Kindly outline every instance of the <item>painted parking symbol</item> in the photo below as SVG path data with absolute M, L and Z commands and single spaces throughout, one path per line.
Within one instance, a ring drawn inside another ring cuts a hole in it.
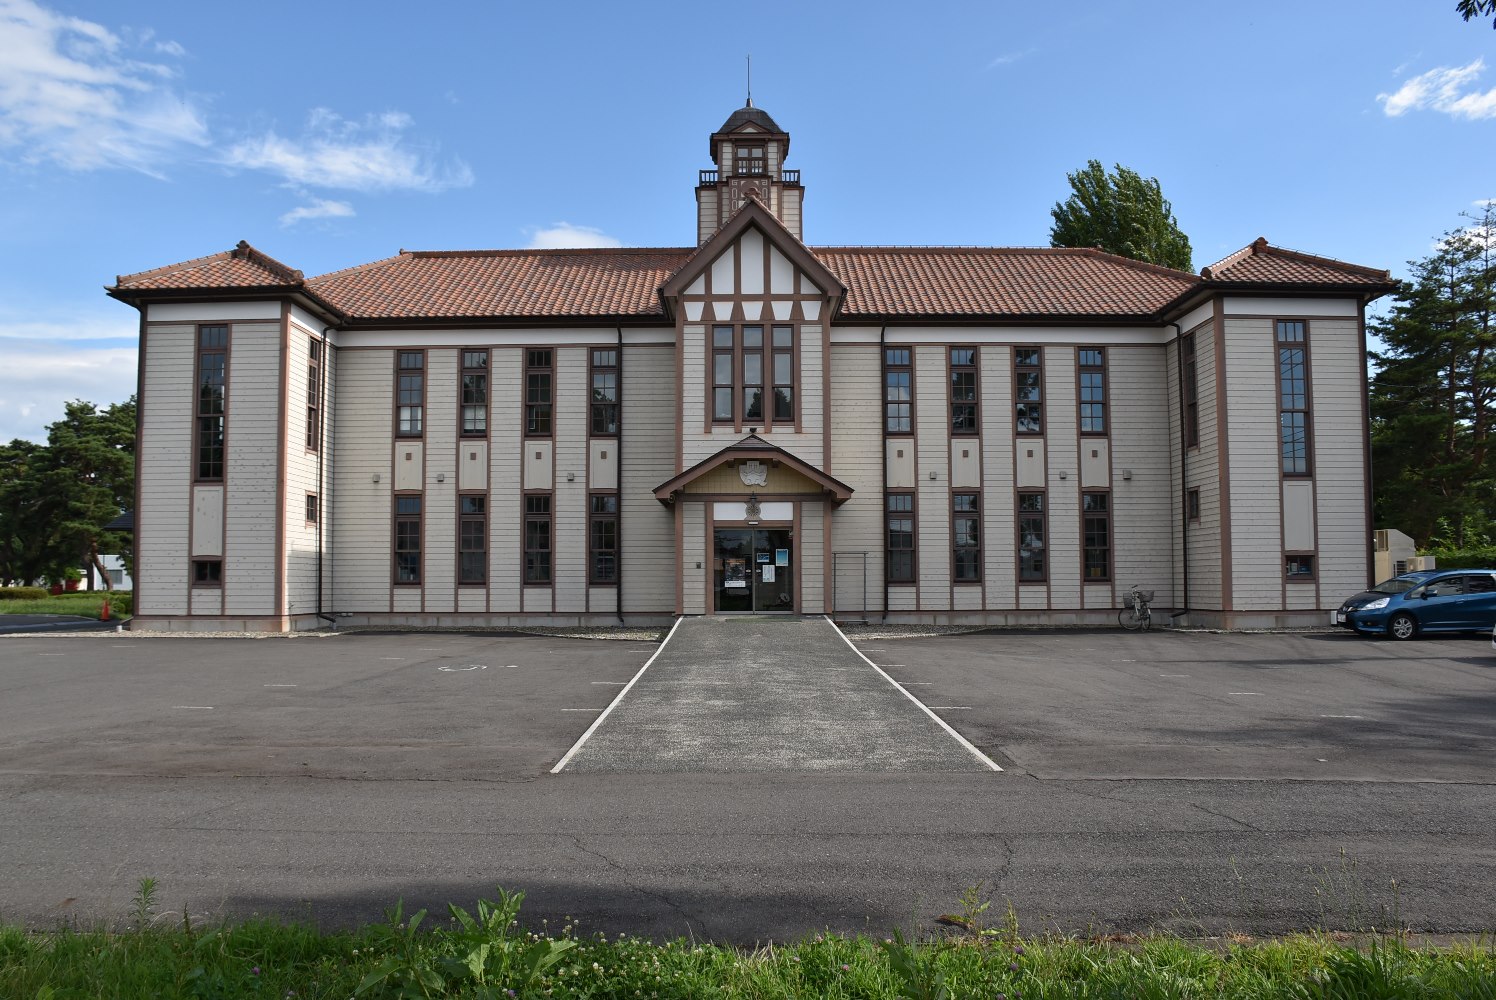
M 439 666 L 437 669 L 443 672 L 464 672 L 485 670 L 488 669 L 488 665 L 482 664 L 451 664 Z

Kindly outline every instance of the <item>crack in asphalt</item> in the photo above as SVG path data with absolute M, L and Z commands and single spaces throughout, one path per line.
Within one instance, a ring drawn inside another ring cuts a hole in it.
M 580 835 L 572 834 L 566 836 L 577 850 L 599 860 L 625 877 L 628 885 L 636 892 L 662 903 L 678 914 L 686 923 L 687 935 L 695 937 L 690 924 L 693 918 L 703 930 L 706 922 L 694 916 L 665 893 L 639 885 L 628 868 L 603 853 L 583 844 Z

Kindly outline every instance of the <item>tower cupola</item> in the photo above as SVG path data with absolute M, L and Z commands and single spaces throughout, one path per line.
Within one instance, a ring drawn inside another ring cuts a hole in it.
M 750 96 L 746 105 L 732 113 L 721 128 L 710 136 L 709 152 L 716 168 L 700 171 L 696 194 L 698 206 L 698 245 L 709 239 L 750 196 L 756 198 L 796 237 L 803 240 L 802 225 L 803 190 L 798 170 L 785 170 L 783 164 L 788 152 L 790 138 L 764 110 L 754 107 Z

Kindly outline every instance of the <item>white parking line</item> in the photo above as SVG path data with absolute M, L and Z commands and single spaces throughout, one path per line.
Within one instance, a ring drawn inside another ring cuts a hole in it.
M 596 711 L 595 709 L 583 708 L 562 708 L 561 711 L 566 712 L 587 712 Z
M 1365 717 L 1361 715 L 1321 715 L 1320 718 L 1343 719 L 1364 719 Z
M 1179 674 L 1159 674 L 1161 678 L 1189 678 L 1193 675 Z
M 276 683 L 272 684 L 264 684 L 263 687 L 270 688 L 294 688 L 299 686 L 297 684 L 287 683 Z
M 1228 695 L 1238 696 L 1236 695 L 1245 696 L 1265 696 L 1262 692 L 1240 691 L 1234 691 L 1232 692 L 1228 692 Z
M 214 706 L 184 705 L 174 705 L 172 709 L 206 710 L 212 710 Z
M 829 617 L 825 619 L 850 648 L 855 653 L 924 712 L 953 738 L 986 766 L 996 773 L 1004 770 L 972 744 L 897 681 L 890 676 L 853 644 Z
M 902 681 L 901 683 L 906 686 L 929 686 L 933 684 L 933 682 L 922 682 Z
M 946 706 L 928 706 L 934 710 L 971 710 L 971 706 L 948 705 Z
M 380 657 L 379 660 L 392 661 L 402 661 L 406 658 L 402 657 Z
M 676 622 L 661 644 L 635 675 L 631 678 L 614 699 L 593 722 L 573 746 L 549 772 L 553 774 L 559 773 L 602 723 L 633 686 L 664 650 L 684 619 L 683 616 L 677 618 Z
M 589 682 L 594 686 L 599 685 L 609 686 L 614 685 L 623 685 L 628 682 L 602 681 Z

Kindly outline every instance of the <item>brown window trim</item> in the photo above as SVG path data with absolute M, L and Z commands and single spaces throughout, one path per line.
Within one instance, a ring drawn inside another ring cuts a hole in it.
M 308 336 L 308 372 L 306 424 L 304 445 L 307 453 L 315 453 L 319 451 L 321 438 L 321 351 L 321 342 L 314 336 Z
M 521 583 L 524 588 L 549 589 L 554 588 L 556 576 L 556 563 L 555 503 L 553 491 L 535 490 L 522 492 L 521 531 L 522 558 L 520 568 Z M 530 580 L 528 562 L 531 551 L 548 553 L 546 580 Z M 547 526 L 546 548 L 531 549 L 529 545 L 529 524 L 543 520 Z M 530 498 L 545 498 L 547 502 L 545 513 L 530 513 Z
M 1201 519 L 1201 491 L 1198 487 L 1188 489 L 1186 495 L 1186 512 L 1187 520 L 1192 523 L 1198 523 Z
M 1314 478 L 1313 392 L 1311 374 L 1311 338 L 1310 321 L 1306 318 L 1274 318 L 1275 393 L 1280 417 L 1279 449 L 1280 478 L 1300 480 Z M 1281 352 L 1285 349 L 1300 349 L 1303 355 L 1303 386 L 1304 406 L 1300 408 L 1284 408 L 1283 403 L 1283 388 Z M 1284 466 L 1282 431 L 1282 417 L 1289 413 L 1302 415 L 1304 428 L 1303 471 L 1288 471 Z M 1295 341 L 1281 340 L 1282 327 L 1287 324 L 1299 324 L 1302 328 L 1302 339 Z
M 888 586 L 917 586 L 919 581 L 918 551 L 919 547 L 918 496 L 916 489 L 891 489 L 884 492 L 884 521 L 883 538 L 885 581 Z M 890 555 L 895 551 L 890 544 L 890 521 L 895 517 L 902 518 L 906 516 L 910 522 L 909 536 L 910 540 L 910 575 L 908 579 L 896 579 L 892 576 Z M 909 511 L 894 511 L 890 509 L 889 499 L 896 496 L 910 498 Z
M 1114 578 L 1114 558 L 1115 554 L 1113 509 L 1111 505 L 1112 493 L 1107 490 L 1084 490 L 1081 495 L 1081 580 L 1083 584 L 1111 582 Z M 1105 547 L 1106 557 L 1105 574 L 1101 576 L 1088 576 L 1086 555 L 1089 550 L 1087 543 L 1088 527 L 1087 520 L 1103 520 L 1105 525 Z M 1086 497 L 1105 497 L 1105 511 L 1086 511 Z
M 1198 370 L 1195 332 L 1191 332 L 1181 338 L 1180 350 L 1182 354 L 1183 382 L 1181 389 L 1184 406 L 1186 449 L 1198 449 L 1200 445 Z
M 742 323 L 713 323 L 708 325 L 706 359 L 706 384 L 711 392 L 706 400 L 707 425 L 710 429 L 756 427 L 761 434 L 771 432 L 775 426 L 793 428 L 798 418 L 799 395 L 798 332 L 795 324 L 758 321 Z M 791 363 L 791 417 L 775 419 L 774 408 L 774 359 L 777 354 L 788 355 Z M 760 358 L 760 382 L 746 382 L 746 357 L 757 354 Z M 731 394 L 730 417 L 719 417 L 716 402 L 717 392 L 727 389 Z M 717 357 L 731 356 L 731 382 L 722 382 L 717 379 Z M 749 387 L 759 389 L 760 413 L 757 418 L 746 414 Z M 791 347 L 775 350 L 774 331 L 788 329 L 791 335 Z M 760 330 L 760 347 L 747 347 L 744 342 L 746 330 Z M 717 346 L 717 333 L 729 331 L 731 335 L 731 348 Z
M 770 430 L 775 424 L 793 427 L 797 425 L 800 417 L 800 386 L 799 382 L 800 366 L 799 361 L 800 337 L 798 327 L 792 323 L 769 323 L 769 334 L 766 344 L 766 382 L 765 429 Z M 787 388 L 790 392 L 790 411 L 788 417 L 780 418 L 775 413 L 780 388 Z M 777 376 L 777 359 L 780 355 L 789 358 L 790 376 L 788 383 L 780 382 Z M 778 345 L 778 333 L 786 329 L 789 334 L 789 345 L 783 348 Z
M 523 386 L 524 418 L 522 437 L 526 439 L 554 439 L 557 421 L 556 390 L 557 386 L 555 349 L 548 347 L 526 349 Z M 531 402 L 531 375 L 544 376 L 548 379 L 547 401 L 542 402 Z M 532 408 L 546 407 L 545 430 L 533 430 L 537 420 L 532 415 Z
M 458 494 L 456 502 L 457 542 L 456 579 L 459 587 L 484 587 L 488 586 L 490 531 L 488 493 L 481 491 L 466 491 Z M 481 564 L 482 579 L 474 580 L 463 579 L 463 556 L 474 551 L 482 552 Z M 463 525 L 474 522 L 482 525 L 478 536 L 482 542 L 482 548 L 478 550 L 463 548 Z M 470 500 L 482 500 L 482 510 L 478 513 L 465 513 L 463 509 L 464 502 Z
M 588 575 L 589 586 L 608 587 L 615 587 L 619 586 L 621 545 L 618 533 L 619 523 L 619 493 L 615 491 L 594 491 L 589 493 L 587 531 Z M 611 522 L 613 529 L 613 545 L 611 549 L 601 549 L 594 547 L 594 524 Z M 599 579 L 596 573 L 596 555 L 601 552 L 612 552 L 614 563 L 612 580 Z M 611 512 L 596 512 L 594 508 L 597 498 L 612 498 L 613 508 Z
M 316 492 L 305 491 L 304 511 L 305 525 L 316 525 L 319 521 L 321 513 L 320 498 Z
M 194 347 L 192 405 L 192 451 L 190 459 L 194 483 L 221 483 L 225 481 L 227 468 L 228 408 L 231 366 L 232 326 L 226 323 L 203 323 L 194 326 Z M 203 343 L 204 330 L 221 329 L 223 333 L 223 343 L 221 347 L 215 345 L 207 348 L 206 353 L 223 354 L 220 412 L 216 414 L 202 413 L 202 358 L 205 351 Z M 218 474 L 204 476 L 201 453 L 203 420 L 216 418 L 219 422 L 220 445 L 218 459 Z
M 464 441 L 478 441 L 488 439 L 491 426 L 492 404 L 491 353 L 487 348 L 474 349 L 458 348 L 458 382 L 457 403 L 458 437 Z M 471 377 L 482 377 L 482 402 L 467 403 L 465 382 Z M 468 430 L 466 412 L 469 406 L 481 407 L 483 412 L 483 429 L 479 431 Z M 469 358 L 481 354 L 483 362 L 481 366 L 468 366 Z
M 223 585 L 223 558 L 218 558 L 191 559 L 191 588 L 196 589 L 221 589 Z M 205 569 L 209 574 L 210 578 L 205 580 L 199 580 L 199 569 Z M 216 574 L 212 573 L 211 567 L 216 567 Z
M 894 345 L 885 345 L 883 350 L 881 380 L 884 391 L 882 403 L 882 422 L 884 437 L 913 437 L 917 431 L 917 407 L 915 377 L 915 354 L 912 346 Z M 889 407 L 891 403 L 888 396 L 888 376 L 893 372 L 908 373 L 908 399 L 902 403 L 893 400 L 893 405 L 908 405 L 908 429 L 889 430 Z M 889 359 L 891 352 L 904 352 L 908 358 L 907 364 L 901 363 L 890 363 Z
M 1049 581 L 1050 561 L 1048 557 L 1051 534 L 1048 529 L 1048 513 L 1047 492 L 1040 490 L 1015 490 L 1015 547 L 1014 552 L 1017 581 L 1019 585 L 1047 585 Z M 1042 566 L 1042 575 L 1038 577 L 1023 577 L 1023 548 L 1022 527 L 1025 516 L 1033 516 L 1035 512 L 1026 512 L 1021 508 L 1024 496 L 1037 496 L 1041 498 L 1041 508 L 1037 513 L 1043 534 L 1040 543 Z
M 396 587 L 419 587 L 423 585 L 425 552 L 424 539 L 424 495 L 418 490 L 392 493 L 391 516 L 391 584 Z M 412 550 L 399 549 L 400 522 L 416 522 L 416 548 Z M 415 567 L 415 580 L 401 580 L 399 567 L 401 551 L 415 551 L 416 556 Z M 400 511 L 400 499 L 417 499 L 419 509 L 414 513 Z
M 590 438 L 618 438 L 621 432 L 621 392 L 622 384 L 620 348 L 615 346 L 606 348 L 594 347 L 588 349 L 588 434 Z M 597 391 L 596 378 L 600 374 L 605 376 L 611 374 L 613 379 L 612 400 L 599 402 L 594 398 Z M 612 407 L 612 429 L 599 431 L 597 427 L 599 408 Z M 612 355 L 612 365 L 598 365 L 598 354 Z
M 392 415 L 395 438 L 408 441 L 423 440 L 425 436 L 428 377 L 427 357 L 424 350 L 411 350 L 397 349 L 394 353 L 394 411 Z M 402 373 L 420 373 L 419 404 L 404 404 L 401 399 L 401 384 Z M 401 429 L 401 410 L 408 405 L 419 410 L 420 431 L 405 431 Z M 420 366 L 402 367 L 402 360 L 405 356 L 420 356 Z
M 1285 551 L 1282 563 L 1285 583 L 1317 583 L 1319 565 L 1316 551 Z M 1310 560 L 1311 574 L 1289 574 L 1288 569 L 1288 560 L 1296 558 L 1306 558 Z
M 1047 406 L 1044 364 L 1044 348 L 1030 347 L 1013 347 L 1013 397 L 1014 405 L 1013 424 L 1015 436 L 1041 437 L 1045 434 L 1047 414 Z M 1038 427 L 1031 429 L 1020 427 L 1018 417 L 1018 407 L 1024 403 L 1019 398 L 1019 379 L 1021 373 L 1037 373 L 1038 387 L 1038 398 L 1035 402 L 1039 410 Z M 1038 359 L 1036 364 L 1019 365 L 1020 352 L 1036 352 Z
M 1077 416 L 1077 427 L 1081 437 L 1102 438 L 1109 437 L 1111 408 L 1109 395 L 1110 383 L 1107 349 L 1103 347 L 1087 347 L 1079 347 L 1076 354 L 1077 364 L 1076 382 Z M 1102 428 L 1098 430 L 1086 430 L 1085 425 L 1085 407 L 1087 403 L 1084 397 L 1084 376 L 1089 373 L 1101 375 L 1101 398 L 1099 402 Z M 1097 352 L 1100 356 L 1100 365 L 1086 365 L 1081 361 L 1086 352 Z
M 981 436 L 981 401 L 980 348 L 970 345 L 953 345 L 946 348 L 948 405 L 950 409 L 950 432 L 952 437 L 968 437 Z M 955 377 L 958 373 L 971 375 L 973 397 L 969 400 L 957 400 L 955 396 Z M 958 430 L 956 426 L 956 407 L 970 405 L 972 416 L 971 425 L 967 428 Z M 954 356 L 956 351 L 971 351 L 971 360 L 969 364 L 956 365 Z
M 958 586 L 969 585 L 979 585 L 983 582 L 984 572 L 984 563 L 982 539 L 983 533 L 981 491 L 976 489 L 951 490 L 949 506 L 950 522 L 949 527 L 951 547 L 951 583 Z M 957 517 L 974 516 L 976 523 L 976 546 L 958 546 L 956 540 L 955 522 Z M 956 573 L 956 555 L 962 548 L 974 548 L 976 556 L 976 576 L 968 578 L 959 578 Z M 974 499 L 974 511 L 957 511 L 957 497 L 970 497 Z

